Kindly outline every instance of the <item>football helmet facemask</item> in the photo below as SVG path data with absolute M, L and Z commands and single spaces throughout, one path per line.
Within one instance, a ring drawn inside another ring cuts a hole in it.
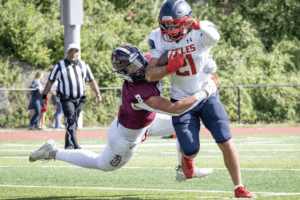
M 112 54 L 111 57 L 111 67 L 113 70 L 113 72 L 117 73 L 118 77 L 130 82 L 134 82 L 142 80 L 145 80 L 145 69 L 148 64 L 147 60 L 139 49 L 133 46 L 127 45 L 123 46 L 121 46 L 115 49 Z
M 182 0 L 168 0 L 161 8 L 158 20 L 163 39 L 167 42 L 171 42 L 176 41 L 180 39 L 185 36 L 188 32 L 188 30 L 183 28 L 180 28 L 177 26 L 182 17 L 186 17 L 184 16 L 192 17 L 192 10 L 190 6 L 186 1 Z

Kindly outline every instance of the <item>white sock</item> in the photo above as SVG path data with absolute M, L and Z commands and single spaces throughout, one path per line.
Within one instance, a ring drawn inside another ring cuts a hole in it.
M 243 184 L 238 184 L 240 185 L 235 185 L 234 188 L 234 190 L 241 186 L 243 187 Z
M 178 159 L 178 165 L 182 166 L 181 165 L 182 154 L 179 149 L 180 147 L 178 140 L 177 138 L 176 140 L 177 153 Z

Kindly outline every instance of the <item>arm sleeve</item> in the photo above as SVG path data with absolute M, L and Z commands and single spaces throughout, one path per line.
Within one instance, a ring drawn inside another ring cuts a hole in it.
M 86 81 L 89 82 L 94 80 L 93 74 L 92 73 L 88 64 L 86 64 L 86 68 L 87 72 Z
M 170 113 L 163 111 L 155 109 L 149 106 L 143 102 L 135 104 L 137 106 L 144 109 L 149 111 L 152 112 L 164 114 L 174 116 L 178 116 L 189 111 L 199 104 L 202 101 L 207 98 L 207 96 L 205 92 L 201 90 L 201 91 L 195 94 L 194 96 L 197 100 L 193 105 L 186 110 L 181 113 L 178 114 L 174 113 Z
M 154 58 L 160 58 L 160 57 L 164 52 L 164 50 L 163 50 L 159 41 L 160 41 L 159 39 L 161 35 L 160 31 L 158 29 L 156 30 L 151 32 L 148 40 L 150 50 L 153 55 L 151 56 Z
M 53 81 L 51 82 L 55 82 L 55 80 L 57 80 L 60 73 L 59 64 L 56 64 L 50 74 L 48 80 Z
M 205 37 L 202 37 L 202 43 L 206 46 L 212 46 L 216 44 L 219 40 L 220 38 L 220 33 L 219 35 L 217 26 L 212 23 L 208 21 L 200 21 L 200 25 L 201 27 L 198 31 Z

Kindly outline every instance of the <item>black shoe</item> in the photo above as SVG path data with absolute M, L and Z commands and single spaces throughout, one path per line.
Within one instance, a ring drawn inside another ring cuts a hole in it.
M 72 146 L 68 146 L 64 149 L 69 150 L 73 150 L 75 148 Z
M 163 136 L 162 139 L 168 139 L 173 138 L 177 138 L 177 135 L 169 135 L 167 136 Z

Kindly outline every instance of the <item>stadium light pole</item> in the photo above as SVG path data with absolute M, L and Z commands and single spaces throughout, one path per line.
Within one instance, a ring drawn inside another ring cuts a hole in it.
M 70 44 L 75 43 L 79 45 L 80 48 L 80 34 L 81 26 L 83 23 L 83 0 L 62 0 L 60 1 L 61 5 L 61 25 L 64 25 L 64 53 L 65 59 L 67 56 L 67 49 L 69 45 Z M 83 119 L 82 115 L 83 111 L 81 111 L 78 121 L 78 127 L 80 130 L 83 126 Z M 81 50 L 79 53 L 79 59 L 81 59 Z

